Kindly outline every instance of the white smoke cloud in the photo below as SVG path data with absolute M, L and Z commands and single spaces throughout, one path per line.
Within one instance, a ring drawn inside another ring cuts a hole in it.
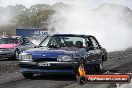
M 109 51 L 120 50 L 125 49 L 132 46 L 132 41 L 131 43 L 132 35 L 131 37 L 132 31 L 132 11 L 128 8 L 132 8 L 132 0 L 20 0 L 22 1 L 14 0 L 10 0 L 12 1 L 6 0 L 1 0 L 0 2 L 0 6 L 14 5 L 18 4 L 22 4 L 28 7 L 34 4 L 40 4 L 42 3 L 47 4 L 51 4 L 51 5 L 57 2 L 63 2 L 72 6 L 71 7 L 70 9 L 62 9 L 60 8 L 55 15 L 52 16 L 51 21 L 53 22 L 50 26 L 50 27 L 54 27 L 57 32 L 66 33 L 73 33 L 84 34 L 88 34 L 96 36 L 99 41 L 103 47 L 104 47 Z M 102 4 L 104 3 L 112 3 L 110 4 Z M 117 5 L 112 5 L 115 4 Z
M 21 4 L 27 7 L 30 7 L 31 5 L 38 4 L 43 4 L 41 3 L 46 4 L 55 4 L 53 3 L 64 1 L 62 0 L 0 0 L 0 7 L 4 7 L 8 5 L 12 5 L 15 6 L 17 4 Z
M 30 7 L 32 5 L 36 4 L 40 4 L 44 3 L 45 4 L 53 4 L 57 2 L 62 2 L 70 4 L 76 4 L 77 5 L 78 4 L 79 6 L 81 2 L 82 3 L 86 6 L 92 7 L 105 2 L 117 4 L 120 4 L 125 5 L 129 7 L 132 7 L 132 0 L 0 0 L 0 7 L 10 5 L 22 4 L 28 7 Z
M 11 21 L 12 17 L 10 13 L 11 13 L 10 10 L 6 10 L 8 11 L 4 11 L 3 13 L 0 13 L 0 17 L 1 21 L 0 22 L 0 26 L 1 26 L 5 25 L 10 24 L 10 19 Z
M 98 6 L 96 5 L 91 8 L 91 6 L 87 5 L 89 2 L 87 4 L 83 2 L 79 1 L 78 3 L 74 2 L 74 3 L 70 9 L 63 9 L 58 11 L 51 19 L 52 23 L 50 26 L 55 28 L 57 32 L 62 33 L 72 33 L 83 34 L 87 34 L 94 35 L 99 41 L 108 51 L 123 50 L 127 48 L 132 46 L 132 42 L 130 41 L 132 38 L 131 33 L 132 35 L 132 25 L 131 27 L 132 21 L 132 14 L 131 10 L 127 7 L 117 4 L 119 5 L 110 4 L 104 3 L 106 4 L 99 4 Z M 96 6 L 96 10 L 95 8 Z

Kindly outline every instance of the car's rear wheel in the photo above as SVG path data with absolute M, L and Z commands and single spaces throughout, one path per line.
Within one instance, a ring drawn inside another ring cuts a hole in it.
M 95 69 L 97 73 L 98 73 L 102 72 L 103 68 L 103 62 L 99 63 L 101 64 L 97 64 Z
M 33 76 L 33 74 L 31 73 L 22 73 L 25 78 L 32 78 Z

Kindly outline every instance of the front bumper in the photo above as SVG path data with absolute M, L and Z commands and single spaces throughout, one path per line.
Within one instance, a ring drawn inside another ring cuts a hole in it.
M 38 63 L 37 62 L 33 62 L 21 61 L 19 64 L 20 68 L 21 67 L 20 71 L 22 72 L 20 73 L 32 73 L 37 74 L 41 73 L 50 74 L 75 74 L 76 70 L 78 66 L 78 62 L 47 62 L 45 63 L 50 63 L 50 66 L 38 66 Z
M 16 51 L 0 51 L 0 58 L 4 58 L 13 57 L 15 52 Z
M 40 74 L 40 73 L 44 74 L 42 73 L 47 74 L 75 74 L 75 71 L 71 69 L 72 70 L 51 70 L 37 69 L 33 69 L 25 68 L 21 68 L 20 72 L 23 73 L 27 73 Z

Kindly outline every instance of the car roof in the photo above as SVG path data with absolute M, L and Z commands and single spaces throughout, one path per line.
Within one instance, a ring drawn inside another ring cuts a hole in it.
M 81 37 L 92 36 L 90 35 L 78 34 L 53 34 L 53 36 L 79 36 Z

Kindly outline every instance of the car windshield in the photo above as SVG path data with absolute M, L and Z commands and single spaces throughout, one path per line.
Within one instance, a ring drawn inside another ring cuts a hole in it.
M 47 37 L 45 36 L 41 37 L 33 37 L 30 39 L 33 44 L 38 45 Z
M 53 46 L 66 47 L 74 47 L 83 48 L 85 46 L 84 37 L 80 36 L 69 36 L 63 35 L 65 36 L 61 35 L 63 36 L 50 36 L 45 39 L 40 45 L 42 47 L 47 47 L 52 46 L 55 45 Z
M 18 44 L 18 42 L 19 44 L 18 39 L 12 38 L 1 38 L 0 40 L 0 44 Z

